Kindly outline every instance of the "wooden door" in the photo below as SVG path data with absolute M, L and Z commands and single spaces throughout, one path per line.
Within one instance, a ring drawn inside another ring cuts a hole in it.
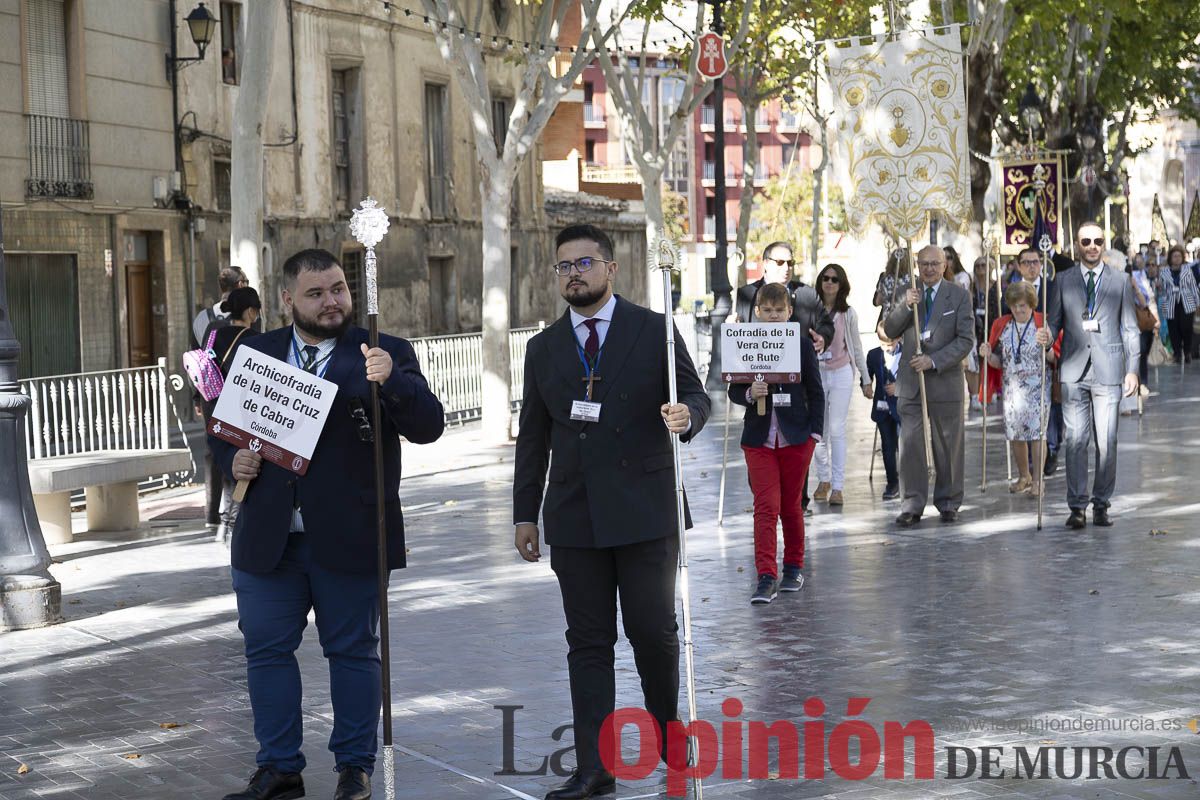
M 129 356 L 129 367 L 149 366 L 154 364 L 152 300 L 152 284 L 151 265 L 147 262 L 130 262 L 125 263 L 126 275 L 126 301 Z

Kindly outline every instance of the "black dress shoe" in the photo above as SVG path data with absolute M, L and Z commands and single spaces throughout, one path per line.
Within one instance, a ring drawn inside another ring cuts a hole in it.
M 1106 527 L 1110 527 L 1114 524 L 1109 516 L 1107 508 L 1099 507 L 1095 507 L 1093 513 L 1093 524 L 1097 526 Z
M 911 527 L 920 522 L 921 515 L 908 512 L 902 512 L 895 520 L 896 524 L 902 527 Z
M 585 771 L 577 770 L 564 783 L 547 793 L 544 800 L 581 800 L 592 797 L 607 795 L 615 793 L 616 788 L 614 775 L 602 769 L 595 769 Z
M 1066 522 L 1066 527 L 1073 529 L 1081 529 L 1086 527 L 1087 522 L 1084 510 L 1080 509 L 1072 509 L 1070 514 Z
M 958 520 L 958 512 L 955 510 L 944 510 L 940 512 L 940 519 L 942 523 L 952 523 Z
M 304 797 L 305 793 L 302 777 L 299 772 L 289 773 L 279 772 L 269 767 L 260 767 L 251 778 L 245 790 L 240 792 L 226 795 L 222 800 L 291 800 Z
M 371 789 L 371 778 L 364 768 L 353 766 L 349 766 L 340 770 L 338 782 L 333 800 L 369 800 L 372 794 Z
M 1044 465 L 1043 474 L 1047 477 L 1051 476 L 1055 473 L 1057 465 L 1058 453 L 1056 452 L 1048 452 Z

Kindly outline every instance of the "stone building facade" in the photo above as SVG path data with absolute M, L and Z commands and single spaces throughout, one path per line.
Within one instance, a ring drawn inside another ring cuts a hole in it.
M 22 377 L 134 366 L 166 357 L 173 370 L 190 344 L 190 322 L 196 310 L 217 300 L 217 273 L 229 262 L 232 119 L 245 51 L 246 1 L 210 0 L 205 5 L 219 21 L 205 57 L 178 68 L 178 114 L 173 120 L 171 70 L 163 64 L 174 35 L 179 58 L 197 55 L 184 18 L 199 5 L 193 0 L 140 0 L 120 4 L 79 0 L 0 0 L 0 196 L 13 316 L 26 349 Z M 482 244 L 478 165 L 466 104 L 427 24 L 401 4 L 364 0 L 278 0 L 281 11 L 274 41 L 264 153 L 264 300 L 279 322 L 278 271 L 286 256 L 305 247 L 323 247 L 342 257 L 356 295 L 364 289 L 361 250 L 348 232 L 349 212 L 369 193 L 392 216 L 391 230 L 379 248 L 381 329 L 412 337 L 480 329 Z M 560 304 L 546 266 L 552 256 L 538 150 L 523 165 L 512 204 L 512 325 L 532 324 L 556 315 Z M 519 87 L 520 63 L 502 50 L 484 50 L 496 115 L 506 116 Z M 480 19 L 484 34 L 531 38 L 529 7 L 511 0 L 495 0 Z

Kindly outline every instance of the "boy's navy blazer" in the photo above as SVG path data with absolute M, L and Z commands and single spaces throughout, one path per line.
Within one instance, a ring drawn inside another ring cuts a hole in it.
M 896 383 L 896 377 L 886 366 L 885 355 L 882 347 L 876 347 L 868 352 L 867 357 L 868 375 L 874 380 L 874 390 L 871 414 L 872 422 L 883 422 L 886 414 L 875 404 L 881 400 L 887 400 L 889 408 L 888 415 L 899 424 L 900 418 L 897 407 L 896 397 L 887 395 L 885 389 L 886 383 Z
M 347 401 L 359 397 L 370 414 L 370 390 L 360 345 L 368 342 L 367 330 L 351 326 L 335 346 L 324 378 L 339 387 L 306 474 L 301 476 L 263 460 L 260 475 L 250 483 L 231 542 L 232 567 L 251 573 L 271 572 L 278 564 L 290 534 L 294 508 L 299 507 L 314 561 L 326 568 L 343 572 L 374 573 L 377 567 L 376 509 L 373 445 L 361 441 Z M 393 358 L 393 371 L 380 390 L 389 569 L 405 567 L 405 550 L 399 488 L 401 473 L 400 435 L 415 443 L 428 443 L 440 438 L 444 425 L 443 407 L 426 382 L 409 341 L 380 334 L 380 346 Z M 293 335 L 292 325 L 240 341 L 238 348 L 250 348 L 286 362 Z M 227 477 L 232 479 L 232 463 L 237 447 L 209 435 L 208 440 L 213 456 Z M 229 362 L 236 364 L 237 349 Z
M 779 430 L 788 443 L 794 445 L 802 444 L 814 434 L 822 435 L 825 405 L 824 393 L 820 378 L 819 365 L 815 350 L 810 340 L 804 337 L 801 342 L 802 364 L 801 379 L 800 383 L 784 384 L 768 384 L 771 395 L 786 391 L 791 397 L 791 406 L 776 408 Z M 748 447 L 762 447 L 766 441 L 770 426 L 770 411 L 773 406 L 773 398 L 767 397 L 767 415 L 758 415 L 755 403 L 747 399 L 748 383 L 734 384 L 729 385 L 728 396 L 734 403 L 746 407 L 741 445 Z

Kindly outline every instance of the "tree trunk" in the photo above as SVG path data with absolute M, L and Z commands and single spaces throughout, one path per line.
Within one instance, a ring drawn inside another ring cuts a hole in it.
M 509 309 L 511 242 L 509 219 L 513 180 L 512 172 L 502 169 L 495 174 L 481 178 L 483 256 L 482 277 L 482 432 L 484 440 L 490 443 L 503 443 L 511 439 L 510 370 L 509 333 L 510 329 Z
M 251 286 L 257 287 L 261 295 L 264 315 L 268 314 L 268 307 L 277 303 L 276 296 L 265 283 L 261 261 L 264 211 L 263 184 L 263 140 L 267 114 L 273 44 L 281 3 L 276 0 L 264 0 L 248 5 L 245 40 L 245 59 L 234 111 L 231 157 L 231 220 L 230 263 L 243 269 Z
M 654 247 L 659 238 L 665 234 L 665 219 L 663 210 L 661 186 L 662 170 L 644 166 L 638 162 L 639 171 L 643 186 L 643 196 L 646 220 L 646 245 L 648 249 Z M 661 277 L 657 271 L 647 270 L 646 280 L 647 298 L 647 306 L 656 311 L 664 312 L 664 300 L 661 285 Z

